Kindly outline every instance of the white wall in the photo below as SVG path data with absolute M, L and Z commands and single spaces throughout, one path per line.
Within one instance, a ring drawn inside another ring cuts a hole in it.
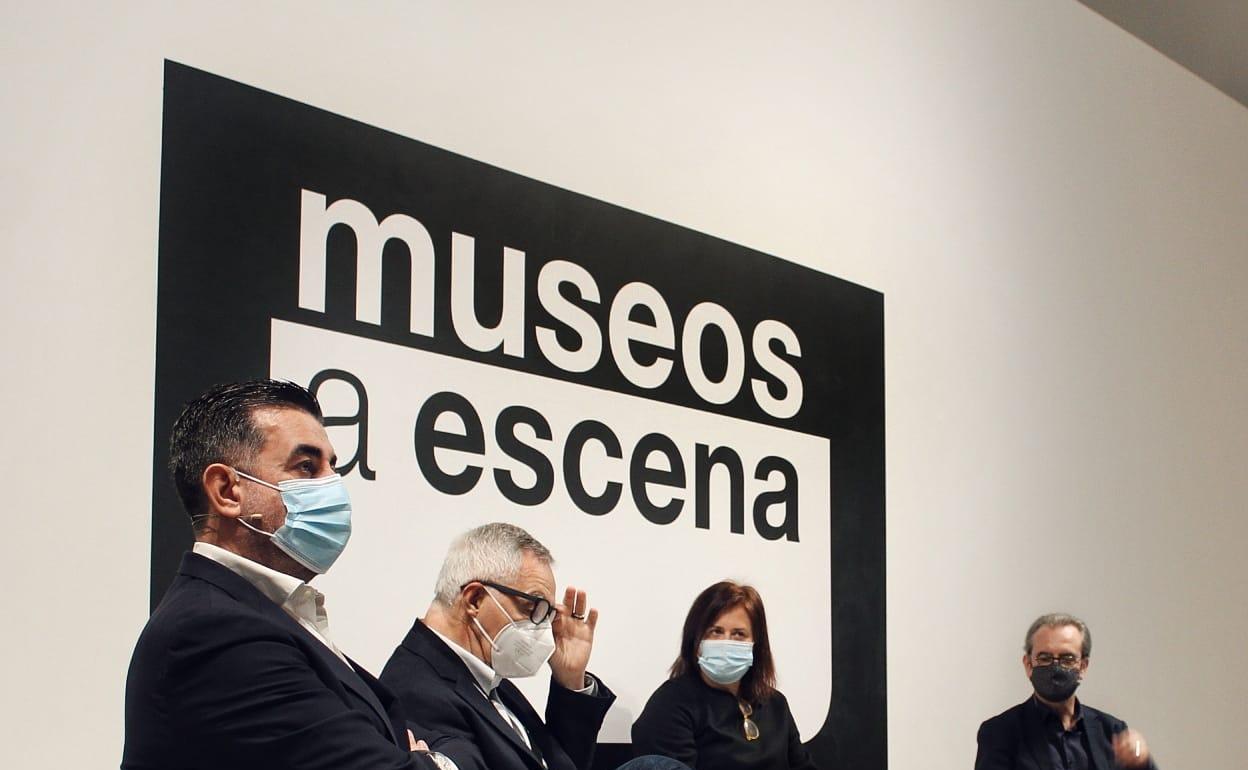
M 8 474 L 2 653 L 8 665 L 0 758 L 4 767 L 116 766 L 121 747 L 121 692 L 130 648 L 146 616 L 156 248 L 162 60 L 168 57 L 519 172 L 824 270 L 885 292 L 887 322 L 889 723 L 892 768 L 967 768 L 978 722 L 1027 694 L 1019 663 L 1022 630 L 1036 613 L 1061 607 L 1090 620 L 1097 643 L 1085 697 L 1143 729 L 1165 767 L 1241 767 L 1238 731 L 1248 720 L 1248 669 L 1241 643 L 1248 631 L 1248 521 L 1240 512 L 1248 434 L 1248 111 L 1075 2 L 919 1 L 887 3 L 628 3 L 590 10 L 581 4 L 253 3 L 8 3 L 0 30 L 0 173 L 3 466 Z

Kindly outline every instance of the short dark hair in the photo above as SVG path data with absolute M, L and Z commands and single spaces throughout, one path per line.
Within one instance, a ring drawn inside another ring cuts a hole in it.
M 684 623 L 679 656 L 671 667 L 670 677 L 695 676 L 699 673 L 698 658 L 700 644 L 708 630 L 723 613 L 738 607 L 744 609 L 751 622 L 753 637 L 753 664 L 740 682 L 738 694 L 741 699 L 752 704 L 758 704 L 770 698 L 776 691 L 776 678 L 774 661 L 771 653 L 764 607 L 760 594 L 751 586 L 725 580 L 711 585 L 699 594 L 690 608 Z
M 1082 658 L 1089 658 L 1092 647 L 1092 640 L 1090 632 L 1085 622 L 1075 616 L 1065 613 L 1048 613 L 1037 618 L 1028 629 L 1025 639 L 1025 654 L 1030 656 L 1033 646 L 1034 634 L 1043 627 L 1058 628 L 1066 626 L 1073 626 L 1082 633 L 1081 654 Z
M 268 379 L 218 385 L 186 404 L 173 426 L 170 437 L 169 468 L 184 508 L 192 518 L 205 512 L 206 497 L 202 487 L 202 474 L 211 463 L 246 464 L 263 445 L 264 436 L 256 426 L 252 416 L 255 409 L 266 407 L 293 408 L 309 413 L 319 421 L 323 421 L 322 411 L 314 395 L 305 388 L 293 382 Z

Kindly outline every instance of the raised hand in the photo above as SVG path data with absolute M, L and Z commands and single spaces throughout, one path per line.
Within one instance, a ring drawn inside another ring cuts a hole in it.
M 1147 744 L 1142 735 L 1133 729 L 1128 728 L 1114 736 L 1113 748 L 1117 765 L 1124 768 L 1144 767 L 1148 765 L 1150 755 Z
M 555 681 L 567 689 L 578 690 L 586 686 L 585 674 L 592 649 L 594 632 L 598 618 L 598 609 L 588 609 L 587 593 L 569 585 L 565 590 L 564 601 L 556 605 L 557 613 L 552 625 L 556 648 L 550 660 L 550 664 Z

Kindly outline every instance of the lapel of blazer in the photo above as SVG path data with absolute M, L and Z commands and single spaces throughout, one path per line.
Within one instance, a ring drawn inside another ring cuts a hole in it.
M 391 740 L 405 750 L 408 746 L 405 735 L 404 740 L 400 740 L 394 729 L 387 706 L 381 702 L 378 691 L 385 691 L 376 678 L 352 659 L 348 657 L 354 677 L 339 677 L 344 684 L 368 703 L 383 721 Z M 329 651 L 325 650 L 333 660 L 340 664 L 340 660 Z
M 531 753 L 538 766 L 542 766 L 542 756 L 547 757 L 547 765 L 549 763 L 553 748 L 543 721 L 517 687 L 508 680 L 504 680 L 499 686 L 497 691 L 500 699 L 513 713 L 526 729 L 529 739 L 533 746 Z
M 472 674 L 463 661 L 444 641 L 418 619 L 402 644 L 410 652 L 426 660 L 441 677 L 451 683 L 454 692 L 486 722 L 496 730 L 513 748 L 536 768 L 541 769 L 542 763 L 481 690 Z M 530 741 L 535 740 L 534 732 L 530 729 Z M 520 714 L 514 708 L 512 713 Z
M 1115 766 L 1106 752 L 1107 745 L 1103 739 L 1106 734 L 1106 730 L 1098 712 L 1088 707 L 1082 707 L 1082 715 L 1085 733 L 1087 737 L 1091 764 L 1096 770 L 1111 770 Z
M 306 642 L 305 648 L 326 668 L 333 672 L 344 686 L 367 703 L 385 725 L 388 737 L 398 745 L 406 747 L 398 741 L 388 714 L 371 686 L 362 676 L 363 670 L 347 665 L 322 642 L 311 634 L 281 608 L 242 577 L 215 561 L 189 551 L 183 558 L 179 573 L 209 582 L 221 589 L 240 602 L 265 615 Z
M 1044 708 L 1034 702 L 1034 696 L 1023 703 L 1019 709 L 1019 717 L 1022 724 L 1023 740 L 1032 759 L 1033 766 L 1037 768 L 1046 768 L 1050 765 L 1048 744 L 1042 730 L 1042 720 L 1037 718 L 1037 714 L 1027 713 L 1036 708 Z

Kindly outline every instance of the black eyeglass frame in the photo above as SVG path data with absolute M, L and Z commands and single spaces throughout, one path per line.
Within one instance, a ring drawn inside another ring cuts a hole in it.
M 531 604 L 529 619 L 534 625 L 540 625 L 547 620 L 552 618 L 558 613 L 555 605 L 549 600 L 541 596 L 527 593 L 514 588 L 491 581 L 481 580 L 475 580 L 464 584 L 460 587 L 460 591 L 472 582 L 476 582 L 495 589 L 509 596 L 526 600 Z M 544 604 L 545 609 L 541 610 Z
M 1056 664 L 1063 668 L 1072 670 L 1077 669 L 1085 658 L 1081 655 L 1075 655 L 1072 653 L 1063 653 L 1056 656 L 1046 652 L 1037 653 L 1032 656 L 1032 666 L 1045 667 Z

